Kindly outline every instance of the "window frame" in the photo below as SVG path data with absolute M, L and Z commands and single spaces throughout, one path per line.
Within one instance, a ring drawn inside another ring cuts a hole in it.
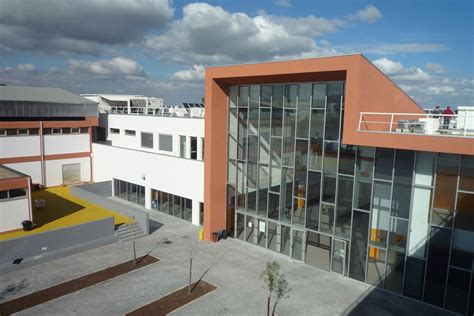
M 109 128 L 109 133 L 112 134 L 120 134 L 120 129 L 116 128 Z
M 135 138 L 136 134 L 136 131 L 134 130 L 124 129 L 124 135 L 129 136 L 134 136 Z
M 150 132 L 142 132 L 144 131 L 140 132 L 140 146 L 141 148 L 150 149 L 154 149 L 154 133 Z M 143 143 L 143 135 L 146 134 L 151 135 L 152 139 L 152 142 L 151 147 L 147 146 L 144 146 Z

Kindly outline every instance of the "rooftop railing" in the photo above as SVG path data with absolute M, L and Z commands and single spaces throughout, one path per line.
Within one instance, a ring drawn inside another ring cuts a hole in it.
M 133 115 L 151 116 L 166 117 L 189 118 L 204 118 L 205 113 L 205 109 L 201 108 L 194 108 L 190 109 L 180 108 L 166 108 L 162 107 L 158 108 L 131 107 L 130 106 L 130 110 L 126 107 L 112 107 L 109 112 L 110 114 Z
M 461 137 L 474 138 L 474 109 L 472 110 L 459 110 L 457 114 L 444 114 L 428 113 L 424 114 L 414 113 L 395 113 L 373 112 L 360 112 L 358 131 L 365 132 L 399 134 L 406 134 L 429 135 L 440 136 Z

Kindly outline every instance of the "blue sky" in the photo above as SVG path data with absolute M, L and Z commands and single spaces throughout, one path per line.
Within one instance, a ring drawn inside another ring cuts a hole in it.
M 435 104 L 448 105 L 474 105 L 474 44 L 473 1 L 454 0 L 448 1 L 435 0 L 411 1 L 404 0 L 366 1 L 349 0 L 315 1 L 277 0 L 255 1 L 212 1 L 204 2 L 152 0 L 0 0 L 0 82 L 13 85 L 58 86 L 79 93 L 127 93 L 163 97 L 166 104 L 199 100 L 204 94 L 203 78 L 205 66 L 214 65 L 305 58 L 362 52 L 416 101 L 427 108 Z

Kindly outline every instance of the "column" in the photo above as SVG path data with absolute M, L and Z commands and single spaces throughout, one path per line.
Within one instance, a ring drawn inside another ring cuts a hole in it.
M 145 208 L 147 209 L 151 209 L 151 188 L 146 186 L 145 186 Z
M 199 220 L 200 222 L 200 203 L 198 200 L 194 199 L 192 201 L 192 224 L 195 225 L 200 225 Z

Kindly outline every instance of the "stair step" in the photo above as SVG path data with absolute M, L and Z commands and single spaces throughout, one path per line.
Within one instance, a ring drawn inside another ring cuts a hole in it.
M 146 235 L 145 234 L 141 234 L 141 235 L 134 236 L 130 236 L 123 238 L 119 238 L 119 243 L 123 243 L 137 239 L 142 237 Z
M 141 230 L 138 230 L 134 231 L 130 231 L 118 233 L 114 234 L 120 238 L 126 237 L 128 236 L 139 235 L 143 234 L 143 231 Z

